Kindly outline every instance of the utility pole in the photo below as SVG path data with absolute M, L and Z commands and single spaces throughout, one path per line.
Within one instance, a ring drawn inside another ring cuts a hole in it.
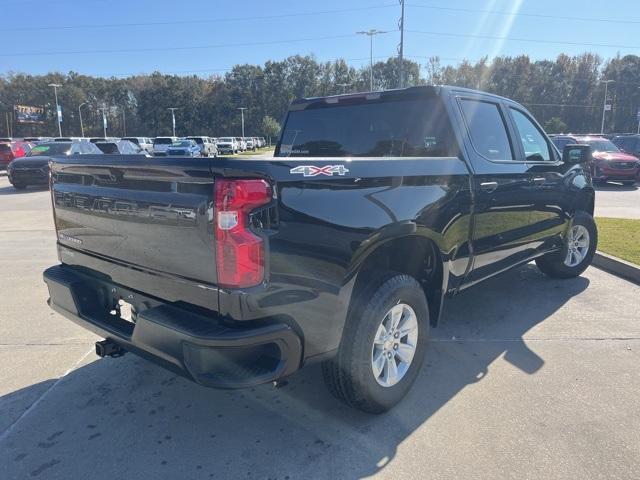
M 237 109 L 241 111 L 241 118 L 242 134 L 243 139 L 245 135 L 244 118 L 244 110 L 248 109 L 245 107 L 238 107 Z
M 58 127 L 59 134 L 60 138 L 62 136 L 61 129 L 61 125 L 62 115 L 60 107 L 58 103 L 57 90 L 57 88 L 63 86 L 60 84 L 51 83 L 51 84 L 47 85 L 54 88 L 54 94 L 56 107 L 56 111 Z
M 83 137 L 85 136 L 84 133 L 83 122 L 81 109 L 84 105 L 88 104 L 88 102 L 84 102 L 80 104 L 78 108 L 79 116 L 81 131 L 81 137 L 85 138 Z
M 342 87 L 343 89 L 343 94 L 346 94 L 346 90 L 348 86 L 349 87 L 353 85 L 352 83 L 341 83 L 337 84 L 338 87 Z
M 103 135 L 105 139 L 107 136 L 107 122 L 106 111 L 107 107 L 105 106 L 106 107 L 98 108 L 98 111 L 102 110 L 103 124 Z
M 180 109 L 180 107 L 169 107 L 167 108 L 171 111 L 172 117 L 172 136 L 175 137 L 176 135 L 176 131 L 175 133 L 176 127 L 175 114 L 175 110 Z
M 615 83 L 615 81 L 613 80 L 603 80 L 605 81 L 600 82 L 605 84 L 605 91 L 604 95 L 603 108 L 600 134 L 603 134 L 604 132 L 605 115 L 607 110 L 607 106 L 609 106 L 609 110 L 612 106 L 607 104 L 608 83 Z
M 403 55 L 404 33 L 404 22 L 405 0 L 399 0 L 401 7 L 401 16 L 399 21 L 400 37 L 400 42 L 398 51 L 399 55 L 399 88 L 404 88 L 404 70 Z
M 370 39 L 370 89 L 372 92 L 374 88 L 373 85 L 373 36 L 380 34 L 389 33 L 386 31 L 382 31 L 374 29 L 371 29 L 367 31 L 359 31 L 355 34 L 367 35 Z
M 126 116 L 124 107 L 122 107 L 122 111 L 123 127 L 123 137 L 127 136 L 126 135 Z

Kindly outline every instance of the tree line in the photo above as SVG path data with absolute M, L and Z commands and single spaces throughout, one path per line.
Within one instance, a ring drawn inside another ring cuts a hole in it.
M 0 124 L 0 131 L 18 136 L 57 135 L 52 83 L 60 84 L 58 98 L 63 111 L 63 135 L 80 135 L 80 107 L 86 136 L 102 136 L 103 128 L 101 108 L 105 108 L 108 124 L 107 135 L 114 136 L 133 135 L 147 136 L 170 135 L 172 126 L 170 107 L 176 107 L 176 133 L 214 136 L 241 135 L 240 107 L 245 107 L 245 135 L 273 135 L 274 124 L 282 120 L 291 101 L 296 98 L 328 95 L 369 90 L 370 72 L 369 67 L 355 68 L 343 60 L 320 62 L 313 56 L 295 55 L 280 61 L 268 61 L 262 65 L 235 65 L 227 74 L 207 77 L 169 75 L 158 72 L 121 78 L 92 77 L 74 72 L 39 75 L 9 73 L 0 77 Z M 637 127 L 636 113 L 640 106 L 640 55 L 617 56 L 606 60 L 596 54 L 585 53 L 575 56 L 561 54 L 554 60 L 532 60 L 526 55 L 497 57 L 489 61 L 486 57 L 475 62 L 465 61 L 455 66 L 441 64 L 439 57 L 432 57 L 422 64 L 404 59 L 405 85 L 444 84 L 475 88 L 511 98 L 527 106 L 549 132 L 599 132 L 604 100 L 604 80 L 613 80 L 608 86 L 608 102 L 612 105 L 605 118 L 605 131 L 635 131 Z M 399 62 L 397 57 L 375 63 L 373 67 L 375 89 L 397 88 L 399 80 Z M 43 125 L 17 124 L 13 118 L 13 105 L 45 106 L 47 120 Z

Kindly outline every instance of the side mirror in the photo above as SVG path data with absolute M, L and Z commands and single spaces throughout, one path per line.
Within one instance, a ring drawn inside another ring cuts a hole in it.
M 590 146 L 585 144 L 571 144 L 565 146 L 563 150 L 562 158 L 563 162 L 573 164 L 577 164 L 590 162 L 592 159 L 592 151 Z

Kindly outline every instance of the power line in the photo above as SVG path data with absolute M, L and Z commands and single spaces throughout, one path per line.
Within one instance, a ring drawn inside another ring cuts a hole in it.
M 137 22 L 98 24 L 88 24 L 43 26 L 39 27 L 13 27 L 0 29 L 0 32 L 33 31 L 67 30 L 105 28 L 133 27 L 148 26 L 164 26 L 187 25 L 217 23 L 259 20 L 270 20 L 274 19 L 342 13 L 362 11 L 395 7 L 396 3 L 390 3 L 377 6 L 359 7 L 331 10 L 327 10 L 270 15 L 253 16 L 233 17 L 210 19 L 201 19 L 179 20 L 152 22 Z
M 354 37 L 356 34 L 339 35 L 280 40 L 271 41 L 249 42 L 238 43 L 174 47 L 159 47 L 137 48 L 115 49 L 80 50 L 70 51 L 29 52 L 0 54 L 0 57 L 48 56 L 61 55 L 100 54 L 122 53 L 147 52 L 162 51 L 160 52 L 210 49 L 234 47 L 258 46 L 322 40 L 349 38 Z
M 413 7 L 437 10 L 459 12 L 477 13 L 507 16 L 515 16 L 539 18 L 551 19 L 570 20 L 594 22 L 607 23 L 634 24 L 640 24 L 640 20 L 633 20 L 613 19 L 589 17 L 570 16 L 566 16 L 520 12 L 511 12 L 499 10 L 492 10 L 465 8 L 448 7 L 413 3 L 408 5 Z
M 494 40 L 502 40 L 539 43 L 551 44 L 568 45 L 594 47 L 604 47 L 626 49 L 640 49 L 640 46 L 636 45 L 637 46 L 610 44 L 587 43 L 538 39 L 488 35 L 455 33 L 415 30 L 406 30 L 407 32 L 420 34 L 440 36 L 487 39 Z
M 231 72 L 234 67 L 226 68 L 213 68 L 203 69 L 185 70 L 163 71 L 158 70 L 150 72 L 137 72 L 115 73 L 108 76 L 115 77 L 147 76 L 157 72 L 163 75 L 193 74 L 200 73 Z M 357 61 L 362 61 L 369 60 L 369 57 L 351 58 L 343 58 L 338 58 L 317 60 L 320 62 L 329 62 L 343 60 L 346 62 Z M 377 60 L 380 59 L 387 59 L 392 57 L 394 55 L 390 55 L 386 56 L 374 56 L 373 58 Z

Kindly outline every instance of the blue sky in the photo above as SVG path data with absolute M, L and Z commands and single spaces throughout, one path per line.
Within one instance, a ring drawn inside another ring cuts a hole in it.
M 374 57 L 385 57 L 395 54 L 398 41 L 397 22 L 400 11 L 397 0 L 311 0 L 305 1 L 273 0 L 269 1 L 185 0 L 179 2 L 162 0 L 0 0 L 4 21 L 1 28 L 3 40 L 0 50 L 0 73 L 14 72 L 39 73 L 74 70 L 81 73 L 104 76 L 120 76 L 157 70 L 169 73 L 221 74 L 237 63 L 262 63 L 269 59 L 281 59 L 293 54 L 315 54 L 320 61 L 344 57 L 355 67 L 368 63 L 369 45 L 367 37 L 354 35 L 356 31 L 374 28 L 391 32 L 374 38 Z M 560 53 L 575 54 L 590 50 L 606 57 L 629 53 L 640 54 L 640 11 L 637 0 L 439 0 L 406 0 L 405 56 L 421 63 L 429 56 L 439 55 L 444 63 L 458 63 L 463 58 L 475 60 L 483 56 L 528 54 L 535 59 L 554 58 Z

